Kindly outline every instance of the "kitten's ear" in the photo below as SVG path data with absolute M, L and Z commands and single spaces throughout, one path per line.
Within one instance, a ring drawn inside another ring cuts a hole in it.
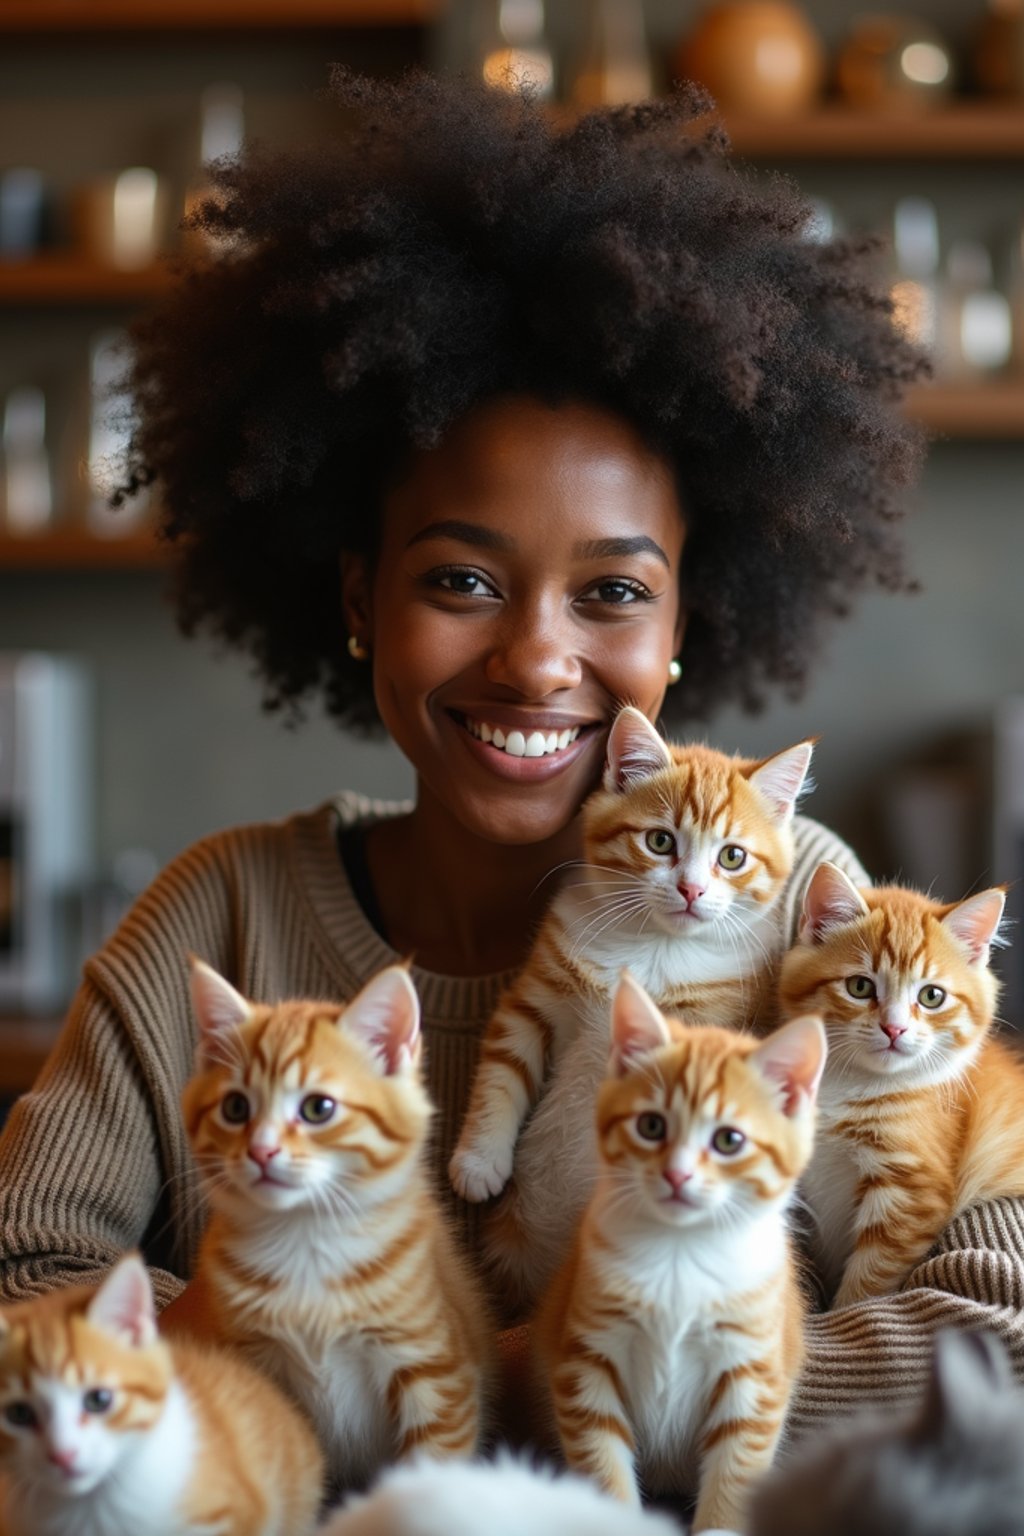
M 606 763 L 603 782 L 605 790 L 620 792 L 627 790 L 634 784 L 672 766 L 673 760 L 666 744 L 655 728 L 641 711 L 631 706 L 625 706 L 617 715 L 611 727 L 606 748 Z
M 405 966 L 393 965 L 381 972 L 368 983 L 347 1006 L 339 1023 L 369 1045 L 385 1076 L 407 1070 L 418 1062 L 420 1041 L 420 1006 L 417 993 Z
M 612 1045 L 610 1069 L 616 1076 L 622 1076 L 629 1070 L 637 1057 L 671 1043 L 671 1035 L 662 1015 L 646 991 L 625 969 L 613 996 L 611 1021 Z
M 768 1037 L 748 1059 L 764 1078 L 780 1086 L 783 1091 L 782 1109 L 786 1116 L 792 1117 L 815 1099 L 827 1057 L 827 1041 L 822 1021 L 817 1015 L 806 1015 L 791 1020 Z
M 1003 914 L 1006 896 L 1005 889 L 996 887 L 983 891 L 960 902 L 942 920 L 942 924 L 968 951 L 971 965 L 985 966 L 988 962 L 990 945 L 999 942 L 999 927 Z
M 190 958 L 190 987 L 194 1012 L 203 1038 L 210 1037 L 236 1028 L 247 1020 L 251 1013 L 251 1005 L 214 969 L 193 954 Z
M 800 941 L 811 945 L 822 942 L 832 928 L 855 922 L 869 913 L 869 909 L 863 897 L 848 877 L 837 865 L 827 861 L 819 865 L 809 883 L 804 896 L 799 935 Z
M 929 1441 L 938 1438 L 951 1423 L 976 1424 L 978 1412 L 990 1411 L 995 1397 L 1014 1391 L 1014 1379 L 1004 1348 L 991 1332 L 947 1328 L 937 1331 L 934 1340 L 930 1374 L 920 1415 L 914 1426 L 914 1436 Z
M 147 1269 L 138 1254 L 128 1254 L 117 1263 L 101 1284 L 86 1308 L 86 1318 L 98 1327 L 124 1338 L 137 1347 L 146 1347 L 157 1339 L 156 1313 L 152 1288 Z
M 815 743 L 811 740 L 806 740 L 763 761 L 747 774 L 748 781 L 766 801 L 779 822 L 786 825 L 792 817 L 796 802 L 805 785 Z

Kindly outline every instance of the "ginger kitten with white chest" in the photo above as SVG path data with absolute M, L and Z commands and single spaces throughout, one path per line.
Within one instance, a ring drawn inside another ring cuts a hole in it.
M 201 1328 L 245 1351 L 303 1405 L 316 1426 L 334 1486 L 358 1487 L 384 1464 L 417 1453 L 440 1458 L 471 1455 L 480 1439 L 492 1341 L 484 1297 L 445 1224 L 422 1157 L 432 1111 L 420 1074 L 419 1000 L 404 967 L 383 970 L 347 1005 L 300 1001 L 269 1005 L 249 1002 L 206 965 L 193 963 L 193 1000 L 201 1032 L 197 1071 L 182 1095 L 187 1131 L 212 1207 L 192 1288 Z
M 268 1381 L 232 1354 L 158 1338 L 152 1289 L 142 1261 L 130 1254 L 96 1287 L 72 1287 L 0 1310 L 0 1528 L 6 1536 L 277 1536 L 312 1536 L 321 1495 L 324 1465 L 312 1431 L 300 1412 Z
M 631 1505 L 645 1493 L 698 1493 L 694 1529 L 743 1529 L 751 1489 L 771 1464 L 802 1357 L 803 1304 L 786 1224 L 786 1209 L 812 1149 L 815 1093 L 825 1059 L 825 1038 L 817 1018 L 797 1019 L 763 1041 L 736 1032 L 684 1026 L 663 1016 L 627 974 L 614 995 L 611 1064 L 596 1101 L 601 1171 L 570 1252 L 542 1303 L 536 1327 L 537 1345 L 567 1463 Z
M 811 760 L 812 744 L 804 741 L 763 761 L 738 758 L 704 747 L 667 744 L 639 710 L 624 708 L 610 729 L 604 782 L 583 809 L 584 858 L 552 903 L 521 975 L 501 999 L 483 1040 L 468 1111 L 450 1169 L 455 1190 L 474 1202 L 498 1194 L 514 1169 L 513 1187 L 490 1225 L 486 1248 L 505 1290 L 532 1301 L 557 1265 L 589 1192 L 594 1172 L 593 1101 L 607 1061 L 607 1022 L 610 999 L 624 965 L 664 1010 L 716 1027 L 770 1027 L 774 1014 L 777 965 L 786 944 L 781 929 L 781 900 L 793 863 L 792 815 Z
M 838 1306 L 896 1291 L 954 1217 L 976 1201 L 1024 1194 L 1024 1057 L 991 1033 L 999 985 L 987 962 L 1005 906 L 1002 888 L 988 889 L 957 903 L 941 903 L 912 890 L 894 887 L 857 889 L 833 864 L 818 867 L 805 894 L 800 940 L 784 959 L 780 982 L 782 1016 L 813 1010 L 821 1014 L 830 1041 L 829 1062 L 821 1088 L 818 1145 L 802 1189 L 816 1220 L 811 1240 L 824 1283 Z

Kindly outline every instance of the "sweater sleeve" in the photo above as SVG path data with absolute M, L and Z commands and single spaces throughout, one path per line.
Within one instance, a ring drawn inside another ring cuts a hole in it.
M 199 1203 L 179 1109 L 180 1090 L 191 1068 L 194 1040 L 188 992 L 187 955 L 192 951 L 223 962 L 231 926 L 229 892 L 217 841 L 213 838 L 181 854 L 141 897 L 110 941 L 90 960 L 61 1035 L 34 1088 L 16 1102 L 0 1140 L 0 1295 L 14 1300 L 71 1283 L 91 1283 L 128 1248 L 139 1248 L 149 1260 L 158 1306 L 165 1306 L 183 1288 L 170 1263 L 186 1274 L 188 1226 L 197 1222 Z
M 141 1247 L 163 1183 L 154 1115 L 140 1067 L 122 1022 L 94 985 L 87 981 L 80 989 L 59 1040 L 34 1089 L 16 1102 L 0 1143 L 0 1293 L 10 1301 L 72 1283 L 92 1283 L 128 1248 Z M 183 1283 L 165 1270 L 152 1270 L 158 1307 L 168 1304 Z
M 872 883 L 856 856 L 846 843 L 827 828 L 809 818 L 798 816 L 793 820 L 794 863 L 783 897 L 783 930 L 787 944 L 795 943 L 800 922 L 804 893 L 818 865 L 826 860 L 838 865 L 856 886 L 867 887 Z
M 790 1410 L 789 1433 L 794 1440 L 854 1411 L 878 1405 L 902 1405 L 919 1399 L 927 1379 L 934 1332 L 941 1327 L 988 1329 L 1003 1338 L 1018 1378 L 1024 1378 L 1024 1199 L 1002 1198 L 974 1205 L 953 1220 L 898 1293 L 810 1317 L 807 1326 L 807 1360 Z

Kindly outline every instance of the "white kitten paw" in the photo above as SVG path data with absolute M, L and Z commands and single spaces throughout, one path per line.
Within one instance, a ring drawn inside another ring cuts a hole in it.
M 511 1151 L 465 1147 L 460 1144 L 456 1149 L 449 1163 L 449 1178 L 456 1193 L 469 1202 L 480 1203 L 499 1194 L 503 1190 L 511 1175 L 513 1161 Z

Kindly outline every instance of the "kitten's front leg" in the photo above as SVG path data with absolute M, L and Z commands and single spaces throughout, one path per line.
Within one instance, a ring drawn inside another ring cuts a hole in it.
M 481 1202 L 500 1193 L 511 1177 L 516 1143 L 521 1125 L 539 1096 L 552 1032 L 539 1005 L 515 991 L 501 1001 L 484 1037 L 466 1119 L 449 1165 L 449 1176 L 456 1192 L 468 1201 Z
M 398 1460 L 416 1454 L 438 1459 L 469 1457 L 476 1451 L 480 1436 L 482 1408 L 482 1378 L 479 1369 L 465 1362 L 457 1362 L 451 1353 L 427 1354 L 397 1368 L 388 1387 L 388 1405 L 397 1430 Z
M 635 1467 L 636 1449 L 634 1437 L 617 1386 L 618 1372 L 612 1363 L 599 1354 L 588 1351 L 585 1356 L 573 1356 L 556 1367 L 551 1377 L 551 1389 L 557 1428 L 566 1462 L 570 1469 L 591 1477 L 608 1493 L 633 1506 L 639 1506 L 640 1498 Z
M 705 1426 L 701 1448 L 701 1466 L 699 1494 L 692 1527 L 692 1532 L 721 1529 L 740 1531 L 745 1529 L 750 1498 L 758 1479 L 770 1470 L 782 1429 L 789 1394 L 767 1362 L 744 1362 L 723 1373 L 711 1392 L 713 1407 Z
M 922 1177 L 922 1170 L 908 1163 L 870 1168 L 858 1189 L 854 1233 L 854 1245 L 831 1306 L 841 1308 L 863 1300 L 894 1294 L 918 1261 L 925 1255 L 949 1217 L 941 1192 L 931 1192 Z

